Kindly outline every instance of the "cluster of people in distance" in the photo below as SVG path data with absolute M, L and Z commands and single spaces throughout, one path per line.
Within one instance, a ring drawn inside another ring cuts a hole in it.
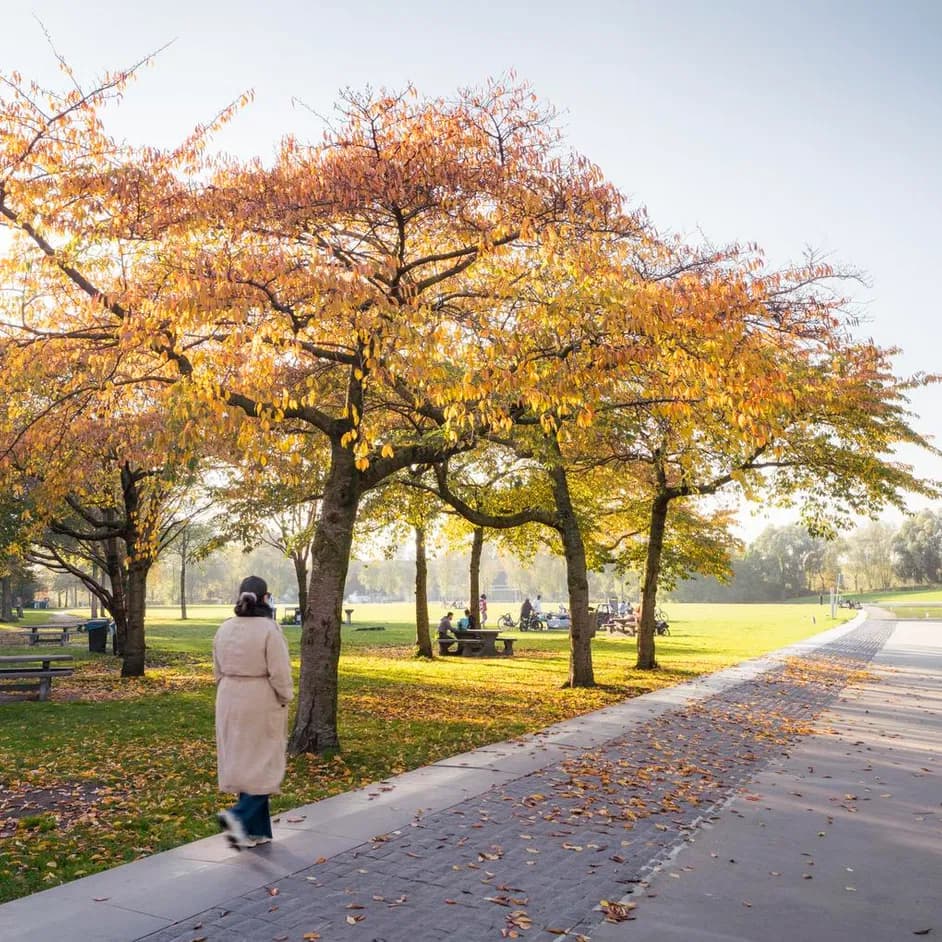
M 542 604 L 541 595 L 537 594 L 535 600 L 531 602 L 530 598 L 527 596 L 521 606 L 520 615 L 520 624 L 527 624 L 532 617 L 539 618 L 543 611 Z
M 453 623 L 454 613 L 450 610 L 442 617 L 438 625 L 437 633 L 440 640 L 457 637 L 462 633 L 466 633 L 477 628 L 474 616 L 469 608 L 465 608 L 463 614 L 458 620 L 457 624 Z M 481 627 L 485 627 L 487 620 L 487 601 L 486 594 L 481 594 L 479 602 L 479 608 Z

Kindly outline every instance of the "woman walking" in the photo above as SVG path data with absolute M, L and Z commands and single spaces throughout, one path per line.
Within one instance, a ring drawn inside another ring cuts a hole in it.
M 278 792 L 286 767 L 287 705 L 293 697 L 292 674 L 287 644 L 270 608 L 267 583 L 255 575 L 242 580 L 234 617 L 227 620 L 219 627 L 213 641 L 214 674 L 217 686 L 216 703 L 216 732 L 219 787 L 221 791 L 238 793 L 238 800 L 232 808 L 219 812 L 218 821 L 231 844 L 238 849 L 269 842 L 272 837 L 268 795 Z

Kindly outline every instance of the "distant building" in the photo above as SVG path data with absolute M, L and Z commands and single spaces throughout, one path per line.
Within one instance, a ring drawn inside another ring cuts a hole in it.
M 507 584 L 507 576 L 505 571 L 499 571 L 486 589 L 486 593 L 489 603 L 508 603 L 521 601 L 523 597 L 522 591 L 516 587 L 512 587 Z

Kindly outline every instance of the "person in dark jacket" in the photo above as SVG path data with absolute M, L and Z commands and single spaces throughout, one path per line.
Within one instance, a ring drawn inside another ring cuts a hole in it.
M 529 598 L 527 596 L 521 606 L 520 613 L 520 623 L 523 625 L 527 625 L 533 612 L 533 607 Z

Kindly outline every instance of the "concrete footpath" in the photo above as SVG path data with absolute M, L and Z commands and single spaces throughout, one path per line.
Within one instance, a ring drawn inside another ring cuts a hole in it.
M 816 724 L 820 731 L 768 765 L 716 816 L 633 896 L 635 920 L 621 925 L 603 924 L 590 934 L 593 942 L 730 942 L 744 940 L 768 942 L 877 940 L 884 942 L 942 935 L 942 622 L 900 622 L 874 662 L 871 680 L 849 687 Z
M 804 643 L 689 684 L 637 698 L 517 740 L 482 748 L 366 788 L 281 814 L 272 844 L 236 854 L 219 835 L 0 906 L 0 940 L 59 938 L 81 942 L 170 942 L 347 940 L 378 942 L 499 939 L 650 940 L 887 940 L 942 935 L 939 757 L 942 720 L 942 625 L 863 617 Z

